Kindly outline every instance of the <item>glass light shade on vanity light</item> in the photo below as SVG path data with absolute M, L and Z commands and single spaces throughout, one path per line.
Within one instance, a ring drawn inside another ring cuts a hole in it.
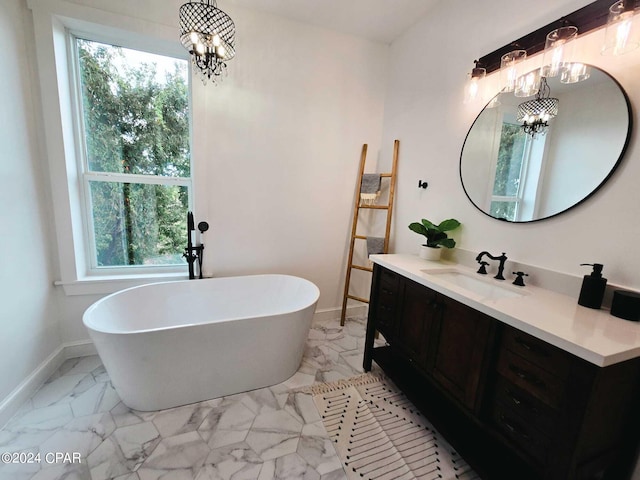
M 605 35 L 605 40 L 601 50 L 602 55 L 621 55 L 632 51 L 640 46 L 640 27 L 637 25 L 633 26 L 635 13 L 639 11 L 634 6 L 634 1 L 627 0 L 627 2 L 621 0 L 610 6 Z
M 561 83 L 565 84 L 569 84 L 576 83 L 586 80 L 590 77 L 591 72 L 591 68 L 587 65 L 582 63 L 571 63 L 562 71 L 560 79 Z
M 500 70 L 502 91 L 507 92 L 513 92 L 515 89 L 517 80 L 521 73 L 520 70 L 522 63 L 526 58 L 527 54 L 526 50 L 514 50 L 502 56 Z
M 514 94 L 517 97 L 529 97 L 534 95 L 538 92 L 540 84 L 540 69 L 537 68 L 517 78 Z
M 466 104 L 474 102 L 477 100 L 481 100 L 483 96 L 482 94 L 480 82 L 482 79 L 486 77 L 486 69 L 477 66 L 477 60 L 476 62 L 476 66 L 468 76 L 467 82 L 465 85 L 465 90 L 464 103 Z
M 543 56 L 543 65 L 541 73 L 543 77 L 554 77 L 560 74 L 565 67 L 572 62 L 574 42 L 572 42 L 577 36 L 578 31 L 576 26 L 565 26 L 552 31 L 546 36 L 545 48 Z

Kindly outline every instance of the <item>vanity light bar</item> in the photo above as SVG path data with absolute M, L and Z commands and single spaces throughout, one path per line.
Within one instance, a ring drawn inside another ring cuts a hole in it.
M 487 74 L 500 69 L 502 56 L 516 49 L 525 49 L 528 57 L 545 49 L 546 38 L 548 33 L 561 27 L 571 25 L 578 28 L 578 34 L 581 35 L 603 26 L 607 23 L 610 7 L 616 0 L 598 0 L 524 36 L 484 56 L 479 59 L 479 64 L 486 68 Z M 625 0 L 625 3 L 634 4 L 638 3 L 638 0 Z

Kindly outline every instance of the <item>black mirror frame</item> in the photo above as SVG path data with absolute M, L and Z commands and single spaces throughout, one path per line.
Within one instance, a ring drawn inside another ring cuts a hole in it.
M 516 224 L 531 223 L 549 219 L 562 214 L 582 204 L 594 195 L 612 176 L 622 161 L 629 145 L 634 127 L 632 106 L 629 98 L 626 92 L 620 83 L 610 74 L 601 68 L 588 64 L 589 67 L 598 69 L 612 80 L 619 89 L 623 96 L 627 107 L 628 123 L 627 133 L 624 144 L 617 160 L 605 178 L 588 194 L 579 201 L 565 209 L 551 215 L 536 219 L 520 221 L 513 221 L 495 217 L 482 209 L 472 200 L 464 185 L 462 174 L 462 160 L 464 151 L 464 147 L 470 133 L 478 119 L 492 100 L 487 103 L 478 114 L 469 128 L 465 136 L 460 155 L 459 170 L 460 182 L 467 197 L 473 206 L 488 217 L 503 222 Z M 503 92 L 498 92 L 497 96 Z

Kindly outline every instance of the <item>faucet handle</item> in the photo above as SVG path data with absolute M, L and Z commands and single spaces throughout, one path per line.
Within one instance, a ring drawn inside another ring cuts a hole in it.
M 490 263 L 483 261 L 480 262 L 480 267 L 477 272 L 479 274 L 487 275 L 486 266 Z
M 525 286 L 523 277 L 525 276 L 529 276 L 529 275 L 521 271 L 517 271 L 519 272 L 512 272 L 512 273 L 517 276 L 513 282 L 514 285 L 521 286 Z

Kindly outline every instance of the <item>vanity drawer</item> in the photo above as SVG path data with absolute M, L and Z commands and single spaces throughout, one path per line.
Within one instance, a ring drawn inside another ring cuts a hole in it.
M 554 375 L 563 379 L 567 377 L 570 367 L 571 359 L 567 357 L 567 354 L 559 349 L 541 340 L 530 335 L 512 328 L 506 328 L 504 334 L 502 342 L 502 348 L 507 349 L 515 353 L 544 370 Z
M 382 268 L 380 271 L 380 284 L 381 286 L 385 285 L 395 291 L 397 291 L 400 277 L 398 274 L 388 269 Z
M 396 308 L 399 294 L 399 276 L 393 272 L 386 270 L 382 270 L 381 272 L 378 290 L 378 300 L 376 312 L 376 328 L 387 337 L 392 337 L 393 329 L 396 312 Z
M 376 312 L 376 329 L 380 331 L 385 337 L 388 341 L 392 337 L 393 333 L 393 329 L 395 320 L 395 305 L 379 303 Z
M 557 412 L 553 409 L 507 380 L 501 376 L 498 376 L 495 389 L 494 404 L 499 404 L 508 409 L 522 421 L 526 425 L 535 425 L 537 429 L 550 437 L 555 428 L 557 416 Z
M 507 437 L 516 448 L 540 464 L 545 464 L 547 460 L 548 450 L 550 443 L 549 438 L 536 430 L 532 424 L 524 422 L 510 409 L 500 404 L 495 404 L 492 413 L 492 421 L 495 427 L 503 436 Z
M 524 358 L 508 350 L 503 349 L 500 354 L 497 371 L 509 381 L 543 402 L 553 407 L 557 407 L 560 405 L 564 391 L 564 381 Z

